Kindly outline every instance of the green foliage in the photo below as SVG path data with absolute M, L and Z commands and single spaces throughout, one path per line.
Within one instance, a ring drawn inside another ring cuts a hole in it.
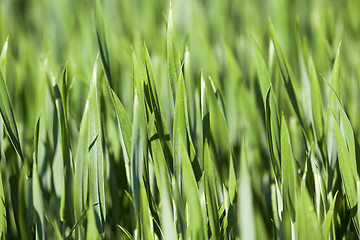
M 360 164 L 360 111 L 360 60 L 358 56 L 360 29 L 360 1 L 292 1 L 288 0 L 256 1 L 171 1 L 151 0 L 147 1 L 103 0 L 85 1 L 4 0 L 0 2 L 0 147 L 0 239 L 352 239 L 359 238 Z

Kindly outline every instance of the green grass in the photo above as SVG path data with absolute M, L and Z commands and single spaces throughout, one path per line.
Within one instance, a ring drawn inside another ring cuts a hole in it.
M 0 239 L 293 239 L 355 239 L 360 237 L 359 225 L 360 217 L 359 145 L 360 133 L 360 75 L 359 40 L 360 4 L 356 0 L 308 1 L 273 0 L 269 1 L 166 1 L 162 0 L 134 1 L 96 0 L 90 1 L 2 0 L 0 4 L 0 232 Z

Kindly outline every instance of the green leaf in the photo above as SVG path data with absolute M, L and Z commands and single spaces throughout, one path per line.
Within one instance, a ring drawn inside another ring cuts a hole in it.
M 0 111 L 2 118 L 3 121 L 11 142 L 19 156 L 22 161 L 23 159 L 22 151 L 21 149 L 19 137 L 17 128 L 10 101 L 8 94 L 7 86 L 6 86 L 2 71 L 0 70 Z
M 170 6 L 168 18 L 167 39 L 167 54 L 168 70 L 170 85 L 171 86 L 172 94 L 173 99 L 175 99 L 176 93 L 177 92 L 176 87 L 180 73 L 181 69 L 180 68 L 180 59 L 176 41 L 175 34 L 173 18 L 173 14 Z
M 86 239 L 92 240 L 96 240 L 101 239 L 98 229 L 97 224 L 96 210 L 94 209 L 93 204 L 90 204 L 89 207 L 87 218 L 87 226 Z
M 205 196 L 207 203 L 207 208 L 209 221 L 211 232 L 211 238 L 214 239 L 218 239 L 220 236 L 220 228 L 218 212 L 217 210 L 218 208 L 217 194 L 215 184 L 215 177 L 214 173 L 213 160 L 212 160 L 210 151 L 209 146 L 206 140 L 205 139 L 204 152 L 204 163 L 205 173 L 204 171 L 205 177 Z
M 142 234 L 142 239 L 149 240 L 154 239 L 153 230 L 153 226 L 150 211 L 149 205 L 147 197 L 145 188 L 144 183 L 145 182 L 141 181 L 140 186 L 140 219 Z
M 307 240 L 316 239 L 322 239 L 322 234 L 321 228 L 317 219 L 312 200 L 309 195 L 306 189 L 305 185 L 304 184 L 301 188 L 300 196 L 299 197 L 299 201 L 297 201 L 297 220 L 298 228 L 297 232 L 298 232 L 297 238 L 300 239 L 309 239 Z
M 140 208 L 140 185 L 143 174 L 144 164 L 146 168 L 147 160 L 147 129 L 146 120 L 144 98 L 143 79 L 142 71 L 136 58 L 135 53 L 133 53 L 133 68 L 134 90 L 133 121 L 132 140 L 131 175 L 131 181 L 132 185 L 133 197 L 135 204 L 136 216 L 138 216 Z
M 303 118 L 301 112 L 298 99 L 297 98 L 294 86 L 293 87 L 294 82 L 294 78 L 292 70 L 289 65 L 287 60 L 281 49 L 280 43 L 276 34 L 275 29 L 270 19 L 269 17 L 269 26 L 270 36 L 274 45 L 275 50 L 278 64 L 280 69 L 281 75 L 283 80 L 290 100 L 293 108 L 302 127 L 304 131 L 306 134 L 306 130 Z
M 322 224 L 322 229 L 323 239 L 326 240 L 327 240 L 329 235 L 330 231 L 331 224 L 333 220 L 334 209 L 337 197 L 338 192 L 336 192 L 331 203 L 330 207 Z
M 334 115 L 333 117 L 335 121 L 335 129 L 337 146 L 340 171 L 345 190 L 347 201 L 350 209 L 354 208 L 358 202 L 357 201 L 357 195 L 356 182 L 358 178 L 358 176 L 354 174 L 355 172 L 352 165 L 349 152 L 347 148 L 346 144 L 339 126 L 336 120 Z
M 189 214 L 189 226 L 191 234 L 191 239 L 203 239 L 204 235 L 202 225 L 203 221 L 202 217 L 200 200 L 198 192 L 199 192 L 196 182 L 195 176 L 193 171 L 189 157 L 183 141 L 180 138 L 181 163 L 182 171 L 183 189 L 185 196 Z
M 74 178 L 73 185 L 74 207 L 74 220 L 80 219 L 80 218 L 87 205 L 88 187 L 89 178 L 88 180 L 89 170 L 89 157 L 88 153 L 89 149 L 88 147 L 89 119 L 88 110 L 89 112 L 89 101 L 87 101 L 85 107 L 83 115 L 80 126 L 75 161 Z M 80 227 L 75 230 L 75 236 L 79 239 L 85 236 L 84 226 L 80 223 Z
M 248 159 L 246 147 L 246 142 L 243 140 L 241 150 L 240 165 L 240 182 L 238 188 L 238 213 L 240 236 L 241 239 L 256 239 L 255 214 L 253 204 L 253 200 L 251 182 L 250 175 L 249 177 Z
M 89 97 L 88 95 L 89 109 L 88 126 L 89 130 L 88 135 L 89 157 L 89 197 L 90 205 L 98 203 L 94 208 L 95 217 L 97 226 L 101 235 L 104 231 L 104 222 L 106 218 L 105 197 L 104 174 L 104 164 L 102 148 L 102 142 L 100 114 L 100 106 L 99 91 L 98 86 L 99 86 L 97 74 L 97 69 L 98 59 L 97 57 L 94 67 L 93 72 L 93 76 L 90 88 Z
M 33 222 L 33 208 L 34 210 L 33 201 L 33 188 L 32 181 L 27 175 L 27 171 L 28 165 L 24 164 L 21 170 L 19 182 L 18 195 L 19 199 L 18 200 L 19 218 L 19 222 L 21 237 L 23 240 L 31 239 L 32 228 Z
M 311 96 L 312 112 L 314 124 L 316 135 L 318 141 L 322 141 L 324 132 L 323 114 L 322 111 L 322 101 L 321 92 L 317 76 L 317 74 L 314 63 L 313 63 L 312 59 L 310 60 L 311 66 Z
M 284 115 L 282 115 L 281 126 L 281 157 L 282 165 L 283 187 L 283 197 L 285 206 L 288 210 L 293 221 L 295 221 L 296 194 L 296 179 L 294 162 L 290 138 L 286 122 Z
M 34 158 L 32 171 L 33 185 L 33 194 L 32 192 L 35 215 L 35 223 L 36 228 L 35 233 L 36 239 L 46 239 L 45 232 L 45 214 L 42 191 L 41 188 L 40 181 L 38 173 L 38 146 L 39 136 L 40 120 L 40 116 L 39 114 L 36 124 L 34 136 Z
M 130 163 L 130 157 L 132 146 L 131 138 L 132 136 L 132 125 L 129 117 L 125 109 L 120 100 L 114 91 L 109 87 L 113 101 L 113 103 L 115 110 L 119 131 L 120 139 L 122 146 L 125 162 L 125 163 L 128 167 Z
M 110 68 L 110 63 L 107 46 L 106 41 L 104 18 L 103 12 L 100 0 L 95 0 L 95 22 L 97 39 L 101 58 L 105 72 L 107 78 L 110 86 L 112 89 L 112 80 Z
M 6 239 L 7 233 L 7 221 L 6 206 L 4 191 L 2 177 L 1 170 L 0 173 L 0 217 L 0 238 L 2 239 Z

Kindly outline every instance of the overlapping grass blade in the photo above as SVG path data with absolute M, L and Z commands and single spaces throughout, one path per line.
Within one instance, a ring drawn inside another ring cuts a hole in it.
M 33 185 L 32 180 L 28 176 L 28 167 L 26 163 L 21 170 L 19 182 L 18 194 L 19 198 L 18 202 L 19 216 L 18 215 L 21 237 L 22 239 L 26 240 L 32 238 L 33 216 L 34 212 L 33 211 L 34 207 L 33 204 Z
M 167 52 L 168 72 L 169 78 L 172 94 L 173 100 L 175 100 L 177 90 L 176 89 L 177 84 L 181 69 L 179 52 L 177 46 L 177 42 L 176 42 L 174 26 L 172 9 L 170 6 L 168 18 L 167 35 Z
M 2 118 L 2 120 L 4 124 L 12 144 L 13 145 L 21 160 L 23 160 L 23 156 L 18 132 L 13 112 L 8 93 L 7 87 L 5 81 L 5 77 L 3 73 L 3 69 L 6 69 L 6 65 L 4 64 L 6 53 L 7 47 L 7 43 L 6 41 L 1 54 L 1 59 L 2 65 L 0 69 L 0 111 Z
M 318 141 L 322 141 L 324 133 L 324 126 L 322 108 L 323 110 L 321 92 L 317 76 L 317 74 L 315 66 L 312 60 L 310 60 L 311 66 L 311 74 L 310 72 L 311 78 L 310 76 L 311 82 L 311 96 L 312 112 L 316 136 Z
M 204 168 L 205 180 L 204 178 L 205 184 L 205 196 L 207 203 L 207 209 L 209 221 L 209 223 L 211 231 L 211 238 L 216 239 L 221 236 L 220 235 L 220 229 L 219 218 L 217 208 L 218 210 L 218 203 L 216 191 L 215 180 L 213 161 L 211 155 L 209 146 L 206 140 L 205 139 L 204 150 Z
M 99 204 L 94 207 L 94 210 L 97 228 L 101 235 L 104 231 L 104 221 L 106 217 L 105 199 L 104 172 L 104 164 L 102 148 L 101 121 L 100 123 L 100 109 L 99 90 L 98 88 L 99 84 L 99 80 L 97 74 L 97 70 L 98 58 L 97 58 L 94 66 L 92 79 L 88 98 L 89 104 L 89 109 L 88 126 L 89 130 L 88 134 L 89 160 L 89 205 L 97 203 Z
M 150 215 L 150 210 L 146 192 L 145 188 L 144 183 L 145 182 L 141 181 L 140 186 L 140 215 L 141 231 L 142 239 L 149 240 L 154 239 L 153 227 L 151 213 Z
M 280 43 L 276 34 L 275 29 L 269 17 L 269 26 L 270 36 L 274 45 L 277 60 L 284 83 L 290 100 L 293 108 L 305 134 L 307 134 L 305 126 L 298 99 L 295 91 L 294 84 L 295 79 L 291 68 L 281 48 Z
M 338 192 L 335 194 L 329 209 L 324 220 L 322 224 L 322 231 L 323 239 L 327 240 L 331 229 L 331 224 L 333 221 L 334 212 L 335 206 L 336 201 Z
M 295 222 L 296 204 L 296 167 L 294 166 L 294 162 L 291 144 L 288 129 L 284 115 L 282 115 L 281 126 L 281 150 L 282 170 L 282 174 L 283 180 L 282 178 L 283 190 L 283 196 L 285 207 L 290 213 L 291 219 Z
M 182 170 L 183 190 L 188 208 L 189 226 L 190 237 L 194 239 L 200 239 L 204 238 L 204 235 L 202 225 L 203 221 L 202 217 L 201 208 L 197 185 L 195 177 L 187 151 L 183 141 L 180 138 L 180 144 L 181 166 Z
M 300 239 L 309 239 L 307 240 L 316 239 L 322 239 L 322 233 L 314 208 L 313 203 L 306 189 L 305 185 L 303 185 L 299 193 L 299 198 L 297 202 L 297 210 L 296 208 L 297 216 L 297 223 L 298 227 L 297 232 L 297 238 Z
M 89 108 L 89 101 L 87 101 L 84 111 L 80 126 L 80 130 L 78 140 L 76 153 L 74 175 L 73 187 L 74 205 L 74 219 L 78 221 L 81 217 L 82 213 L 87 205 L 88 190 L 88 186 L 89 178 L 88 180 L 89 170 L 89 158 L 88 154 L 89 148 L 88 149 L 89 118 L 88 114 Z M 75 234 L 76 238 L 80 239 L 85 235 L 84 226 L 80 223 L 80 227 L 76 229 Z

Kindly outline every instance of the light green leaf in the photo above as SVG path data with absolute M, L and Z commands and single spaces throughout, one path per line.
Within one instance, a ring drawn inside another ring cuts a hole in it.
M 180 73 L 180 59 L 176 41 L 175 34 L 173 18 L 173 14 L 170 6 L 168 18 L 167 39 L 167 53 L 168 71 L 170 84 L 172 92 L 172 99 L 175 99 L 176 93 L 177 92 L 176 87 Z
M 296 179 L 294 162 L 290 138 L 286 122 L 284 115 L 282 115 L 281 126 L 281 159 L 282 163 L 283 189 L 283 197 L 285 206 L 288 210 L 293 221 L 295 221 L 296 194 Z
M 141 181 L 140 186 L 140 219 L 142 235 L 142 239 L 149 240 L 154 239 L 153 231 L 153 227 L 149 205 L 147 197 L 145 188 L 144 183 L 145 182 Z
M 8 94 L 7 86 L 6 86 L 2 71 L 0 70 L 0 111 L 2 118 L 4 124 L 8 134 L 11 142 L 19 156 L 22 161 L 23 157 L 21 148 L 20 141 L 17 128 L 10 101 Z
M 96 221 L 96 213 L 92 203 L 89 206 L 87 218 L 87 226 L 86 239 L 91 240 L 96 240 L 101 239 L 98 229 Z
M 104 164 L 102 148 L 101 122 L 100 119 L 100 102 L 99 95 L 97 71 L 98 58 L 97 57 L 94 67 L 93 72 L 93 76 L 90 88 L 89 97 L 88 95 L 89 107 L 88 127 L 89 129 L 88 135 L 89 157 L 89 203 L 90 205 L 98 203 L 94 208 L 95 216 L 98 229 L 101 234 L 104 232 L 104 221 L 106 218 L 105 197 L 104 174 Z
M 34 210 L 33 202 L 33 190 L 32 179 L 28 178 L 27 174 L 27 170 L 28 166 L 24 164 L 21 170 L 19 182 L 18 195 L 18 200 L 19 222 L 21 237 L 23 240 L 31 239 L 32 234 L 33 216 L 33 208 Z
M 312 112 L 314 124 L 316 135 L 318 141 L 322 141 L 324 128 L 322 109 L 322 101 L 321 92 L 317 76 L 317 74 L 314 63 L 313 63 L 312 59 L 310 60 L 311 66 L 311 96 Z
M 330 207 L 322 224 L 322 229 L 323 239 L 326 240 L 327 240 L 329 235 L 330 231 L 331 224 L 333 220 L 333 217 L 334 209 L 337 197 L 338 192 L 336 192 L 331 203 Z
M 358 202 L 357 201 L 357 195 L 356 182 L 358 178 L 358 176 L 353 174 L 355 173 L 355 172 L 352 165 L 349 152 L 347 148 L 346 144 L 339 126 L 336 120 L 334 115 L 333 117 L 335 121 L 335 129 L 337 146 L 340 171 L 345 190 L 347 201 L 350 209 L 354 208 Z
M 7 220 L 6 207 L 5 198 L 2 180 L 2 175 L 0 170 L 0 217 L 0 238 L 2 239 L 6 239 L 7 233 Z
M 204 235 L 202 225 L 203 221 L 202 217 L 200 200 L 198 192 L 199 191 L 197 186 L 195 177 L 188 154 L 183 141 L 180 138 L 181 163 L 182 171 L 183 189 L 185 196 L 189 214 L 189 226 L 191 234 L 191 239 L 203 239 Z
M 240 182 L 238 188 L 238 213 L 240 236 L 241 239 L 248 239 L 252 240 L 256 239 L 255 215 L 253 204 L 253 198 L 252 194 L 251 181 L 249 173 L 248 163 L 248 159 L 246 147 L 246 141 L 243 140 L 241 150 L 240 165 Z
M 275 50 L 276 54 L 277 60 L 284 83 L 290 100 L 293 108 L 302 127 L 304 131 L 306 134 L 306 130 L 299 103 L 293 84 L 294 84 L 294 78 L 292 70 L 289 65 L 287 60 L 281 49 L 280 43 L 276 34 L 275 29 L 269 17 L 269 26 L 270 36 L 274 45 Z
M 204 152 L 204 165 L 205 171 L 204 169 L 205 179 L 205 196 L 207 203 L 207 208 L 209 221 L 211 232 L 211 238 L 214 239 L 218 239 L 220 236 L 220 228 L 218 212 L 218 203 L 216 190 L 215 183 L 215 176 L 213 171 L 216 169 L 213 166 L 213 160 L 211 157 L 209 146 L 206 140 L 205 139 Z
M 74 205 L 74 219 L 76 220 L 80 219 L 81 216 L 87 205 L 88 190 L 89 160 L 88 152 L 89 150 L 88 145 L 89 121 L 89 117 L 88 113 L 89 109 L 89 101 L 87 101 L 85 107 L 82 119 L 81 121 L 76 153 L 74 175 L 73 187 Z M 76 238 L 80 239 L 85 236 L 84 226 L 80 223 L 80 227 L 76 229 L 75 234 Z

